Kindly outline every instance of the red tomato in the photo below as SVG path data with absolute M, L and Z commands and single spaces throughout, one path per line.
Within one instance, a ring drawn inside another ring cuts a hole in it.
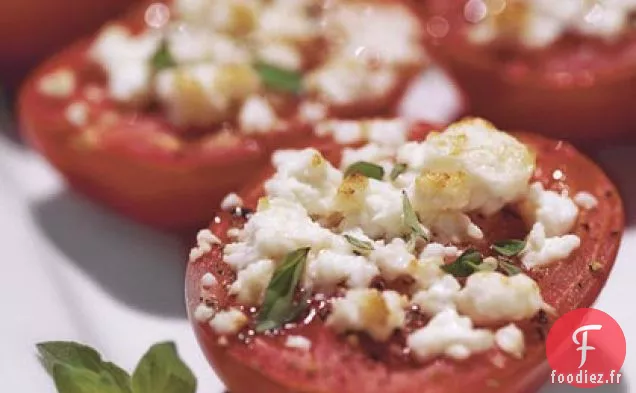
M 192 315 L 200 302 L 202 275 L 212 273 L 219 283 L 211 290 L 219 308 L 238 306 L 235 299 L 227 293 L 228 284 L 234 281 L 235 273 L 223 260 L 222 245 L 215 245 L 211 251 L 188 266 L 186 281 L 187 304 L 193 327 L 204 352 L 218 375 L 232 393 L 358 393 L 442 393 L 487 392 L 501 393 L 536 392 L 547 379 L 549 369 L 545 357 L 545 336 L 555 318 L 535 318 L 522 324 L 526 339 L 526 353 L 521 361 L 503 355 L 495 349 L 462 362 L 441 358 L 422 365 L 414 362 L 400 350 L 390 351 L 390 344 L 377 344 L 359 335 L 358 346 L 326 327 L 320 312 L 320 303 L 315 301 L 300 321 L 306 321 L 272 335 L 250 335 L 251 324 L 237 337 L 227 337 L 228 341 L 223 343 L 207 323 L 197 322 Z M 623 205 L 617 190 L 600 168 L 569 145 L 531 134 L 519 133 L 517 137 L 536 152 L 538 165 L 534 178 L 553 190 L 567 189 L 571 194 L 585 189 L 600 199 L 597 208 L 581 212 L 574 231 L 582 239 L 582 245 L 567 260 L 556 262 L 548 267 L 527 273 L 539 284 L 545 301 L 554 306 L 559 315 L 578 307 L 589 306 L 600 292 L 614 263 L 624 225 Z M 501 213 L 478 222 L 483 229 L 489 244 L 493 239 L 514 238 L 523 226 L 518 217 Z M 224 212 L 208 227 L 225 243 L 229 242 L 227 228 L 243 225 L 244 219 Z M 240 194 L 249 208 L 254 208 L 258 197 L 263 195 L 262 182 L 273 173 L 269 168 L 252 184 L 247 185 Z M 286 335 L 303 335 L 313 342 L 308 352 L 294 350 L 284 346 Z M 552 173 L 557 169 L 563 171 L 565 182 L 553 180 Z M 338 151 L 332 151 L 326 157 L 336 163 L 339 159 Z M 601 264 L 593 272 L 589 265 L 593 259 Z M 412 135 L 423 136 L 425 128 Z M 499 363 L 495 367 L 492 360 L 497 358 Z M 319 316 L 308 318 L 315 311 Z
M 432 57 L 441 64 L 467 96 L 471 114 L 487 118 L 503 129 L 530 129 L 557 138 L 567 138 L 579 141 L 612 140 L 636 131 L 636 113 L 633 109 L 632 99 L 636 94 L 636 33 L 632 30 L 619 40 L 611 43 L 597 39 L 568 35 L 546 48 L 530 50 L 517 43 L 503 42 L 481 45 L 471 43 L 467 38 L 467 29 L 471 24 L 465 20 L 464 10 L 467 0 L 428 0 L 420 2 L 411 0 L 427 26 L 427 47 Z
M 107 20 L 113 17 L 130 5 L 136 0 L 7 0 L 0 2 L 0 34 L 3 38 L 0 42 L 0 51 L 2 58 L 0 65 L 0 83 L 15 87 L 20 77 L 25 75 L 28 69 L 47 56 L 51 55 L 74 39 L 92 32 Z
M 23 86 L 19 103 L 19 114 L 21 130 L 25 136 L 66 178 L 75 189 L 104 204 L 134 219 L 160 228 L 183 229 L 199 226 L 208 221 L 222 198 L 245 182 L 258 169 L 266 165 L 273 150 L 286 147 L 315 146 L 322 149 L 333 143 L 331 139 L 314 137 L 311 128 L 305 124 L 291 124 L 283 130 L 249 137 L 239 133 L 215 129 L 198 130 L 196 135 L 187 135 L 168 122 L 164 113 L 158 108 L 137 111 L 122 107 L 108 97 L 105 75 L 88 58 L 86 54 L 91 41 L 87 40 L 75 44 L 58 54 L 41 66 Z M 355 107 L 330 108 L 331 112 L 345 117 L 374 116 L 391 112 L 417 70 L 411 70 L 400 76 L 402 80 L 391 93 L 382 99 L 363 103 Z M 73 71 L 77 81 L 73 93 L 64 97 L 52 97 L 42 93 L 38 87 L 42 78 L 62 69 Z M 73 125 L 65 114 L 70 103 L 81 102 L 88 107 L 86 125 Z M 143 16 L 150 1 L 146 1 L 119 21 L 137 31 L 143 24 Z

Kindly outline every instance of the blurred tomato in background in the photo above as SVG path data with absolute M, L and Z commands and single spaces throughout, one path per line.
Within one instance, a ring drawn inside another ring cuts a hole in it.
M 78 37 L 90 33 L 96 29 L 103 23 L 128 7 L 134 0 L 0 0 L 0 83 L 6 88 L 12 89 L 16 87 L 24 76 L 40 61 L 58 50 Z

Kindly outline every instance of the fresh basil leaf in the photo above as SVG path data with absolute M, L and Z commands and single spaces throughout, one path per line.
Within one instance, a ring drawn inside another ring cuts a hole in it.
M 152 67 L 157 71 L 176 66 L 176 62 L 172 56 L 169 50 L 168 44 L 164 41 L 160 46 L 153 56 L 151 60 Z
M 372 178 L 378 180 L 382 180 L 384 176 L 384 171 L 383 167 L 373 163 L 362 161 L 358 161 L 347 168 L 344 175 L 349 176 L 357 173 L 366 176 L 364 177 Z
M 85 345 L 73 342 L 66 342 L 59 341 L 55 342 L 44 342 L 36 345 L 41 362 L 48 372 L 52 374 L 55 364 L 63 364 L 71 367 L 82 368 L 95 372 L 99 372 L 102 368 L 102 360 L 100 354 L 95 350 Z
M 51 371 L 58 393 L 117 393 L 130 392 L 130 390 L 122 390 L 109 374 L 106 372 L 95 372 L 84 368 L 71 366 L 66 364 L 56 363 L 53 367 Z
M 354 251 L 362 255 L 366 255 L 375 249 L 372 243 L 368 241 L 363 241 L 345 233 L 344 237 L 352 247 Z
M 517 266 L 509 262 L 500 260 L 499 263 L 499 268 L 505 273 L 509 276 L 513 276 L 522 273 L 522 270 Z
M 402 163 L 397 163 L 393 168 L 390 174 L 390 180 L 393 181 L 397 179 L 400 175 L 406 171 L 407 167 L 407 165 Z
M 427 235 L 424 231 L 405 191 L 403 192 L 403 196 L 402 200 L 403 204 L 403 225 L 408 229 L 415 235 L 424 239 L 428 241 L 429 240 Z
M 492 249 L 496 251 L 496 252 L 500 254 L 508 257 L 512 257 L 517 255 L 524 249 L 525 245 L 525 241 L 519 240 L 509 239 L 511 240 L 505 240 L 496 242 L 492 245 Z
M 301 248 L 288 254 L 280 265 L 276 270 L 266 290 L 264 302 L 257 318 L 256 332 L 261 332 L 277 328 L 297 317 L 296 308 L 299 305 L 293 305 L 294 295 L 302 274 L 305 268 L 308 253 L 310 248 Z
M 257 62 L 254 67 L 264 85 L 270 89 L 295 94 L 299 94 L 302 90 L 302 74 L 298 72 L 283 69 L 273 65 L 262 62 Z
M 441 266 L 441 269 L 450 274 L 456 277 L 466 277 L 470 276 L 474 272 L 479 270 L 479 266 L 483 260 L 482 255 L 477 251 L 473 249 L 467 249 L 454 261 L 452 263 Z
M 132 386 L 134 393 L 195 393 L 197 384 L 195 376 L 179 357 L 174 343 L 168 342 L 153 345 L 142 358 L 134 372 L 132 378 Z

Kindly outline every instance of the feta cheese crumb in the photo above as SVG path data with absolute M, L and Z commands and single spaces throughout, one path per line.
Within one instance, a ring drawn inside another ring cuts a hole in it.
M 301 336 L 288 336 L 286 340 L 285 346 L 289 348 L 297 349 L 305 351 L 309 351 L 311 349 L 312 343 L 308 338 Z
M 525 348 L 523 332 L 514 324 L 511 323 L 497 330 L 495 334 L 495 342 L 500 349 L 514 357 L 519 359 L 523 357 Z
M 254 305 L 259 304 L 262 300 L 266 289 L 273 275 L 275 266 L 272 260 L 264 259 L 250 265 L 238 272 L 236 281 L 230 287 L 229 294 L 233 295 L 237 295 L 237 300 L 240 304 L 247 305 Z
M 424 248 L 420 254 L 419 259 L 436 258 L 440 258 L 444 259 L 447 258 L 453 258 L 461 255 L 461 251 L 457 247 L 453 246 L 446 246 L 442 244 L 438 243 L 428 243 Z
M 205 229 L 198 232 L 197 237 L 197 245 L 190 251 L 189 260 L 191 263 L 197 260 L 212 249 L 212 245 L 217 244 L 222 244 L 221 240 L 216 236 L 208 229 Z
M 72 125 L 78 127 L 82 127 L 87 125 L 89 113 L 89 108 L 87 104 L 79 101 L 71 103 L 66 109 L 65 112 L 65 116 L 68 122 Z
M 68 97 L 74 92 L 76 85 L 76 80 L 75 75 L 71 69 L 64 68 L 52 72 L 42 77 L 41 78 L 38 83 L 38 88 L 41 93 L 51 97 L 60 98 Z
M 243 200 L 235 193 L 230 193 L 222 200 L 221 205 L 221 209 L 228 211 L 234 209 L 234 208 L 243 206 Z
M 303 101 L 299 108 L 299 117 L 304 121 L 308 123 L 313 124 L 317 123 L 321 121 L 327 117 L 328 111 L 327 106 L 319 102 L 309 101 Z
M 345 254 L 329 250 L 320 250 L 315 257 L 311 257 L 308 263 L 305 275 L 306 284 L 323 289 L 331 289 L 344 282 L 350 288 L 364 288 L 368 287 L 374 277 L 379 275 L 378 268 L 364 257 L 350 254 Z
M 248 322 L 247 316 L 237 308 L 231 308 L 228 310 L 218 312 L 209 323 L 211 327 L 217 334 L 222 335 L 234 334 L 241 330 Z
M 553 262 L 564 259 L 570 256 L 573 251 L 580 247 L 581 241 L 577 235 L 570 234 L 562 236 L 547 237 L 545 227 L 538 221 L 533 227 L 526 239 L 526 246 L 522 252 L 520 257 L 522 262 L 527 269 L 532 269 L 538 267 L 545 266 Z
M 584 209 L 589 210 L 595 208 L 598 204 L 598 200 L 595 196 L 588 192 L 578 192 L 573 199 L 576 204 L 580 207 Z
M 459 316 L 455 310 L 449 309 L 436 314 L 427 325 L 411 334 L 407 338 L 407 344 L 416 358 L 423 361 L 431 359 L 440 355 L 445 355 L 458 360 L 467 359 L 470 355 L 488 350 L 494 346 L 494 338 L 492 332 L 485 329 L 474 329 L 470 318 Z
M 549 190 L 545 190 L 541 183 L 535 182 L 530 187 L 526 198 L 521 205 L 521 211 L 525 218 L 531 225 L 537 222 L 541 223 L 545 230 L 547 236 L 556 236 L 563 235 L 569 232 L 574 225 L 578 215 L 578 209 L 575 203 L 566 195 Z
M 273 130 L 277 124 L 278 118 L 273 108 L 266 99 L 257 95 L 255 95 L 248 98 L 244 103 L 239 114 L 239 122 L 241 130 L 247 134 L 256 133 L 265 133 Z
M 381 292 L 375 289 L 352 289 L 347 292 L 344 298 L 336 299 L 333 303 L 333 309 L 326 323 L 339 333 L 350 331 L 366 332 L 374 339 L 381 342 L 388 340 L 394 330 L 402 327 L 405 319 L 404 307 L 406 306 L 406 300 L 399 293 L 392 291 Z
M 203 275 L 200 282 L 201 282 L 201 286 L 206 289 L 208 289 L 214 287 L 218 282 L 215 277 L 212 273 L 208 272 Z
M 421 312 L 431 316 L 448 309 L 455 309 L 455 299 L 461 288 L 460 283 L 451 275 L 445 275 L 440 280 L 435 282 L 431 287 L 426 290 L 420 291 L 415 294 L 412 299 L 412 303 L 418 306 Z
M 389 244 L 383 245 L 376 245 L 374 249 L 369 256 L 370 261 L 377 265 L 384 278 L 390 281 L 394 280 L 402 276 L 407 276 L 412 269 L 410 265 L 419 263 L 416 259 L 410 252 L 405 241 L 400 238 L 394 238 Z
M 205 304 L 201 303 L 195 308 L 193 316 L 196 321 L 200 323 L 204 323 L 210 321 L 214 316 L 216 312 L 214 308 L 210 307 Z
M 504 321 L 517 321 L 531 317 L 544 308 L 545 304 L 541 295 L 540 289 L 536 282 L 523 273 L 508 277 L 498 272 L 478 272 L 469 276 L 464 287 L 456 296 L 456 302 L 457 308 L 460 313 L 469 317 L 474 322 L 478 324 L 489 324 Z

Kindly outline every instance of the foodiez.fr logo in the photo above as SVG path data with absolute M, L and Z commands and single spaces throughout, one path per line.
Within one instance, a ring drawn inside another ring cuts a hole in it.
M 620 383 L 621 375 L 619 371 L 623 364 L 626 354 L 626 343 L 624 333 L 616 321 L 606 313 L 595 309 L 585 308 L 572 311 L 559 318 L 552 327 L 547 337 L 546 350 L 548 361 L 552 369 L 551 383 L 566 383 L 578 387 L 595 387 L 599 385 Z

